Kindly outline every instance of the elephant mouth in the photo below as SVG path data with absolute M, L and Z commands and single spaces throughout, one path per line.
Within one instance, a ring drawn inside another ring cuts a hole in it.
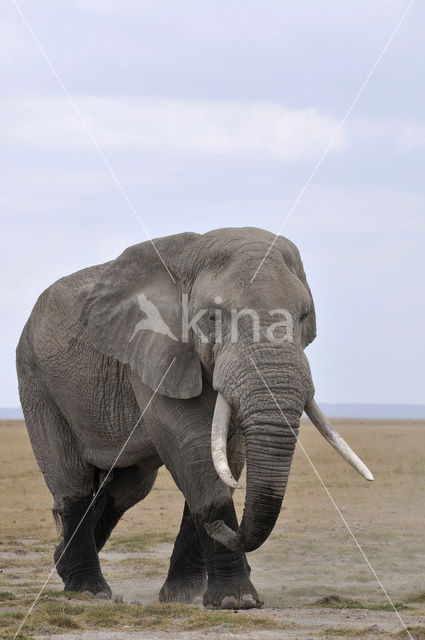
M 218 393 L 212 422 L 211 441 L 211 449 L 214 466 L 218 475 L 224 483 L 233 489 L 241 487 L 233 476 L 229 466 L 226 452 L 227 446 L 227 439 L 231 413 L 231 406 L 219 391 Z M 370 482 L 374 479 L 370 470 L 339 434 L 323 413 L 315 400 L 312 398 L 306 402 L 304 409 L 306 414 L 318 430 L 343 458 L 364 478 Z M 205 524 L 205 531 L 216 541 L 234 551 L 245 551 L 254 550 L 259 544 L 248 549 L 244 541 L 246 532 L 242 531 L 243 522 L 238 531 L 234 531 L 221 520 Z M 297 435 L 288 422 L 289 427 L 295 440 Z

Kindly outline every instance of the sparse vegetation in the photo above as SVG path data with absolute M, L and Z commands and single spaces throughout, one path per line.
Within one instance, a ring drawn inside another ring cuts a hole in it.
M 408 638 L 383 594 L 299 447 L 295 457 L 282 513 L 270 538 L 263 547 L 249 557 L 254 582 L 268 607 L 285 608 L 285 616 L 277 617 L 273 611 L 253 612 L 211 611 L 183 605 L 153 604 L 168 570 L 168 552 L 179 528 L 184 501 L 165 468 L 160 469 L 155 487 L 147 499 L 125 514 L 101 554 L 104 572 L 114 591 L 129 600 L 129 590 L 144 605 L 103 602 L 79 594 L 63 593 L 61 582 L 55 573 L 17 639 L 28 640 L 38 634 L 51 635 L 88 629 L 110 629 L 192 631 L 215 628 L 228 631 L 261 630 L 292 627 L 289 613 L 309 604 L 310 621 L 315 619 L 315 607 L 320 609 L 321 630 L 309 635 L 326 638 L 379 638 L 380 630 L 372 625 L 384 615 L 393 622 L 393 633 L 381 637 Z M 324 481 L 402 615 L 414 640 L 425 640 L 424 628 L 419 625 L 425 602 L 423 540 L 425 513 L 415 506 L 423 501 L 425 433 L 425 422 L 339 421 L 336 427 L 371 468 L 376 478 L 375 483 L 365 483 L 348 467 L 309 425 L 301 425 L 301 440 Z M 52 500 L 34 458 L 23 423 L 0 421 L 0 581 L 0 637 L 11 639 L 53 565 L 53 552 L 58 536 L 51 512 Z M 366 622 L 361 629 L 351 628 L 343 609 L 359 609 Z M 235 503 L 240 517 L 245 492 L 235 492 Z M 304 624 L 298 618 L 295 626 L 302 638 L 308 635 Z M 328 630 L 323 631 L 326 614 L 329 618 Z M 334 622 L 340 614 L 340 625 Z
M 407 627 L 407 628 L 409 632 L 408 634 L 405 630 L 400 631 L 396 636 L 398 640 L 411 640 L 412 637 L 415 640 L 425 640 L 425 626 Z M 410 633 L 410 638 L 409 636 Z
M 157 534 L 153 532 L 143 533 L 131 536 L 117 536 L 108 541 L 108 549 L 123 552 L 131 552 L 146 551 L 153 545 L 163 542 L 174 542 L 175 537 L 168 533 L 159 533 Z
M 360 629 L 346 628 L 331 628 L 327 629 L 321 634 L 324 638 L 328 639 L 339 638 L 359 638 L 359 639 L 370 636 L 371 634 L 375 637 L 386 635 L 385 632 L 379 630 L 376 626 L 371 626 Z
M 409 601 L 415 603 L 425 603 L 425 591 L 423 591 L 413 594 L 409 597 Z
M 236 616 L 233 611 L 216 611 L 200 609 L 196 607 L 179 604 L 157 604 L 142 606 L 127 604 L 88 604 L 81 606 L 64 602 L 63 597 L 55 601 L 41 602 L 34 610 L 26 628 L 27 633 L 36 632 L 39 628 L 48 629 L 49 634 L 61 630 L 122 628 L 124 624 L 127 629 L 174 631 L 185 631 L 216 627 L 222 625 L 231 631 L 242 629 L 274 629 L 280 627 L 272 618 L 259 617 L 255 613 L 241 612 Z M 5 636 L 13 637 L 24 612 L 13 612 L 0 615 L 0 629 Z
M 377 603 L 365 602 L 337 595 L 328 595 L 314 602 L 311 606 L 323 608 L 346 609 L 366 609 L 376 611 L 392 611 L 394 610 L 390 603 L 388 602 Z M 394 605 L 398 611 L 409 609 L 406 604 L 399 602 L 395 602 Z
M 16 599 L 16 596 L 11 592 L 0 592 L 0 602 L 2 602 Z

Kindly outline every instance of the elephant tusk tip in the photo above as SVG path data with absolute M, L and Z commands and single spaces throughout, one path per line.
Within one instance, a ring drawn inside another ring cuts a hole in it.
M 326 418 L 313 398 L 305 406 L 305 412 L 311 421 L 325 438 L 354 469 L 364 478 L 368 481 L 374 481 L 373 475 L 367 467 L 343 439 Z
M 242 485 L 239 483 L 232 477 L 231 479 L 225 481 L 225 484 L 234 489 L 243 489 Z
M 228 486 L 233 489 L 242 489 L 243 487 L 236 480 L 231 473 L 229 469 L 224 472 L 219 469 L 218 471 L 216 467 L 216 469 L 217 473 L 220 479 Z
M 372 473 L 366 465 L 361 461 L 359 461 L 359 464 L 355 466 L 356 470 L 362 475 L 362 477 L 368 481 L 373 481 L 374 477 Z

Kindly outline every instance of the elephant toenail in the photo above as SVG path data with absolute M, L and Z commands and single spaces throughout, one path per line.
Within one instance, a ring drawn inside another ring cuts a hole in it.
M 110 598 L 110 597 L 107 593 L 103 592 L 100 592 L 96 594 L 96 598 L 99 599 L 109 600 Z
M 252 608 L 257 606 L 257 602 L 256 601 L 252 595 L 248 593 L 247 593 L 242 596 L 242 600 L 244 608 Z
M 233 609 L 237 608 L 237 601 L 235 597 L 231 596 L 227 596 L 222 599 L 221 604 L 221 608 L 224 609 Z
M 93 598 L 95 597 L 93 593 L 91 591 L 87 590 L 86 590 L 82 592 L 82 595 L 87 596 L 85 597 Z

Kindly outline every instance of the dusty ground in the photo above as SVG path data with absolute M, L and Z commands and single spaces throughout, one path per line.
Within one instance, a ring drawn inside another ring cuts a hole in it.
M 265 601 L 265 609 L 254 612 L 216 612 L 194 607 L 155 604 L 181 517 L 183 499 L 164 469 L 149 497 L 130 511 L 121 521 L 101 556 L 104 573 L 115 594 L 123 596 L 124 604 L 61 596 L 61 583 L 55 573 L 22 630 L 20 638 L 42 638 L 96 640 L 228 638 L 284 639 L 333 638 L 409 638 L 404 628 L 300 448 L 298 446 L 282 514 L 268 543 L 249 556 L 253 581 Z M 367 421 L 338 421 L 336 427 L 372 469 L 376 482 L 368 484 L 336 455 L 309 423 L 301 427 L 301 441 L 378 576 L 415 639 L 425 638 L 425 556 L 424 552 L 425 510 L 425 422 Z M 0 637 L 11 638 L 50 572 L 56 532 L 51 515 L 51 498 L 34 460 L 23 423 L 6 421 L 0 423 Z M 236 495 L 239 512 L 243 503 L 243 491 Z

